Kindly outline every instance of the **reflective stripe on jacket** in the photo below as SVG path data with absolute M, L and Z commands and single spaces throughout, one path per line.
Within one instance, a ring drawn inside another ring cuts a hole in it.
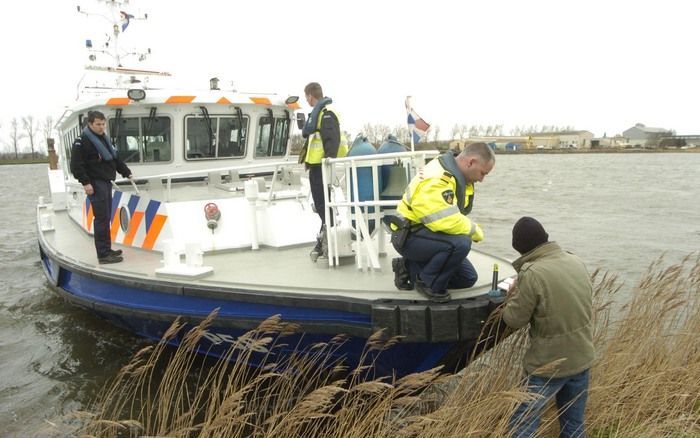
M 330 112 L 334 114 L 340 125 L 340 119 L 336 111 L 333 110 L 330 106 L 326 106 L 319 114 L 316 129 L 308 138 L 308 145 L 305 162 L 309 164 L 320 164 L 325 156 L 323 142 L 320 131 L 323 117 L 326 112 Z M 343 157 L 347 155 L 348 147 L 347 139 L 341 130 L 340 139 L 340 144 L 338 150 L 337 157 Z
M 473 202 L 474 192 L 474 186 L 471 182 L 464 186 L 464 204 L 461 209 L 457 200 L 463 196 L 457 196 L 458 185 L 456 177 L 444 167 L 439 157 L 429 162 L 411 181 L 398 207 L 398 212 L 413 223 L 418 223 L 422 224 L 432 231 L 450 234 L 465 234 L 471 236 L 476 230 L 476 223 L 471 221 L 465 214 L 471 209 L 469 203 Z M 465 211 L 464 215 L 460 210 Z

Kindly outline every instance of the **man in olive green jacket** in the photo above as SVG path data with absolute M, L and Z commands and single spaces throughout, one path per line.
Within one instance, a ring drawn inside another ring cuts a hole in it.
M 503 320 L 510 328 L 517 329 L 530 324 L 529 332 L 531 344 L 524 358 L 524 368 L 528 376 L 528 391 L 541 395 L 535 400 L 522 403 L 516 410 L 511 419 L 511 430 L 514 437 L 534 437 L 540 421 L 541 410 L 548 400 L 555 397 L 560 414 L 561 437 L 584 437 L 584 416 L 590 368 L 595 358 L 592 319 L 592 287 L 589 275 L 583 262 L 573 254 L 563 251 L 557 243 L 548 241 L 548 234 L 536 219 L 524 217 L 517 221 L 513 229 L 513 246 L 522 256 L 512 263 L 519 275 L 510 293 L 503 312 Z M 555 362 L 553 367 L 540 368 Z

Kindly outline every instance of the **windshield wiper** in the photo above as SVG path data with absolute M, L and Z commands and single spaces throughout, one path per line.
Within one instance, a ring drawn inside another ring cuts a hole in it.
M 203 106 L 200 106 L 207 128 L 209 140 L 209 156 L 214 157 L 212 148 L 214 145 L 214 136 L 212 130 L 211 118 L 210 117 L 207 108 Z
M 275 130 L 275 126 L 273 114 L 272 110 L 269 108 L 267 108 L 270 120 L 270 133 L 268 141 L 268 156 L 272 156 L 272 152 L 273 152 L 272 148 Z
M 115 145 L 115 148 L 118 148 L 117 143 L 118 145 L 119 132 L 120 128 L 120 124 L 122 113 L 122 109 L 118 107 L 115 111 L 114 125 L 115 125 L 114 129 L 112 133 L 112 144 Z
M 284 151 L 286 155 L 287 152 L 287 144 L 289 137 L 289 133 L 290 129 L 291 119 L 289 111 L 285 109 L 284 111 L 286 116 L 286 128 L 284 132 L 283 133 L 283 138 L 282 147 L 284 147 Z
M 240 151 L 244 150 L 241 145 L 242 138 L 243 120 L 242 112 L 240 108 L 236 106 L 235 109 L 238 122 L 237 144 L 237 146 Z
M 143 134 L 144 144 L 144 156 L 147 157 L 148 136 L 150 135 L 153 124 L 155 120 L 157 108 L 155 107 L 150 108 L 149 116 L 146 122 L 146 128 Z

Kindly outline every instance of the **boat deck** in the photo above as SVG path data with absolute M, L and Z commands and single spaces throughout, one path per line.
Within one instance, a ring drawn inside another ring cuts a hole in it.
M 113 249 L 124 249 L 124 261 L 116 264 L 98 265 L 92 236 L 81 229 L 73 222 L 65 211 L 57 211 L 53 221 L 55 230 L 42 232 L 44 241 L 56 257 L 89 271 L 144 280 L 154 280 L 184 284 L 191 286 L 221 290 L 229 289 L 255 291 L 280 292 L 286 295 L 295 294 L 341 297 L 365 301 L 386 300 L 405 300 L 426 301 L 425 297 L 415 291 L 397 290 L 394 286 L 391 259 L 398 255 L 387 241 L 387 253 L 380 256 L 381 270 L 358 270 L 353 257 L 341 259 L 341 266 L 330 268 L 319 260 L 316 264 L 309 259 L 310 246 L 296 247 L 282 249 L 263 247 L 254 251 L 250 249 L 203 254 L 203 265 L 213 267 L 213 273 L 202 278 L 188 278 L 157 275 L 155 270 L 163 266 L 162 253 L 114 244 Z M 493 264 L 498 263 L 500 280 L 516 274 L 508 261 L 473 250 L 468 257 L 479 273 L 479 280 L 474 287 L 468 289 L 450 290 L 453 300 L 466 299 L 482 295 L 490 289 Z

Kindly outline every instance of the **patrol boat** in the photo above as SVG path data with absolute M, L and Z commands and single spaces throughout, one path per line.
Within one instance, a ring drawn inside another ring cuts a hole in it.
M 90 71 L 110 79 L 83 80 L 79 98 L 58 120 L 59 147 L 50 150 L 50 199 L 40 198 L 36 209 L 39 247 L 43 269 L 51 286 L 62 298 L 138 335 L 159 340 L 176 317 L 195 325 L 217 308 L 218 314 L 197 349 L 205 354 L 221 357 L 236 338 L 274 314 L 299 326 L 299 332 L 285 342 L 290 348 L 275 350 L 275 354 L 286 355 L 293 349 L 299 352 L 342 333 L 349 337 L 332 357 L 353 368 L 366 359 L 376 375 L 402 375 L 442 365 L 452 372 L 464 366 L 492 309 L 503 299 L 490 296 L 493 265 L 499 263 L 501 279 L 513 275 L 509 262 L 473 249 L 469 256 L 481 280 L 473 288 L 451 291 L 452 301 L 436 304 L 415 291 L 396 290 L 390 261 L 397 255 L 380 220 L 395 208 L 408 181 L 436 152 L 392 152 L 323 160 L 323 176 L 327 191 L 326 216 L 336 219 L 328 231 L 328 258 L 311 262 L 309 255 L 321 223 L 314 212 L 306 173 L 289 151 L 293 121 L 304 122 L 296 97 L 222 90 L 214 80 L 205 88 L 160 88 L 151 84 L 166 73 L 121 67 L 119 56 L 116 67 L 89 66 Z M 81 184 L 69 173 L 70 147 L 80 133 L 90 109 L 105 113 L 112 143 L 132 171 L 137 183 L 119 179 L 114 183 L 111 223 L 112 248 L 124 250 L 124 262 L 101 266 L 95 256 L 91 205 Z M 400 336 L 402 341 L 386 351 L 363 353 L 367 339 L 380 329 L 387 336 Z M 114 22 L 114 42 L 123 28 L 122 1 L 100 2 Z M 250 362 L 276 360 L 261 354 L 251 356 Z M 91 60 L 101 50 L 88 44 Z

